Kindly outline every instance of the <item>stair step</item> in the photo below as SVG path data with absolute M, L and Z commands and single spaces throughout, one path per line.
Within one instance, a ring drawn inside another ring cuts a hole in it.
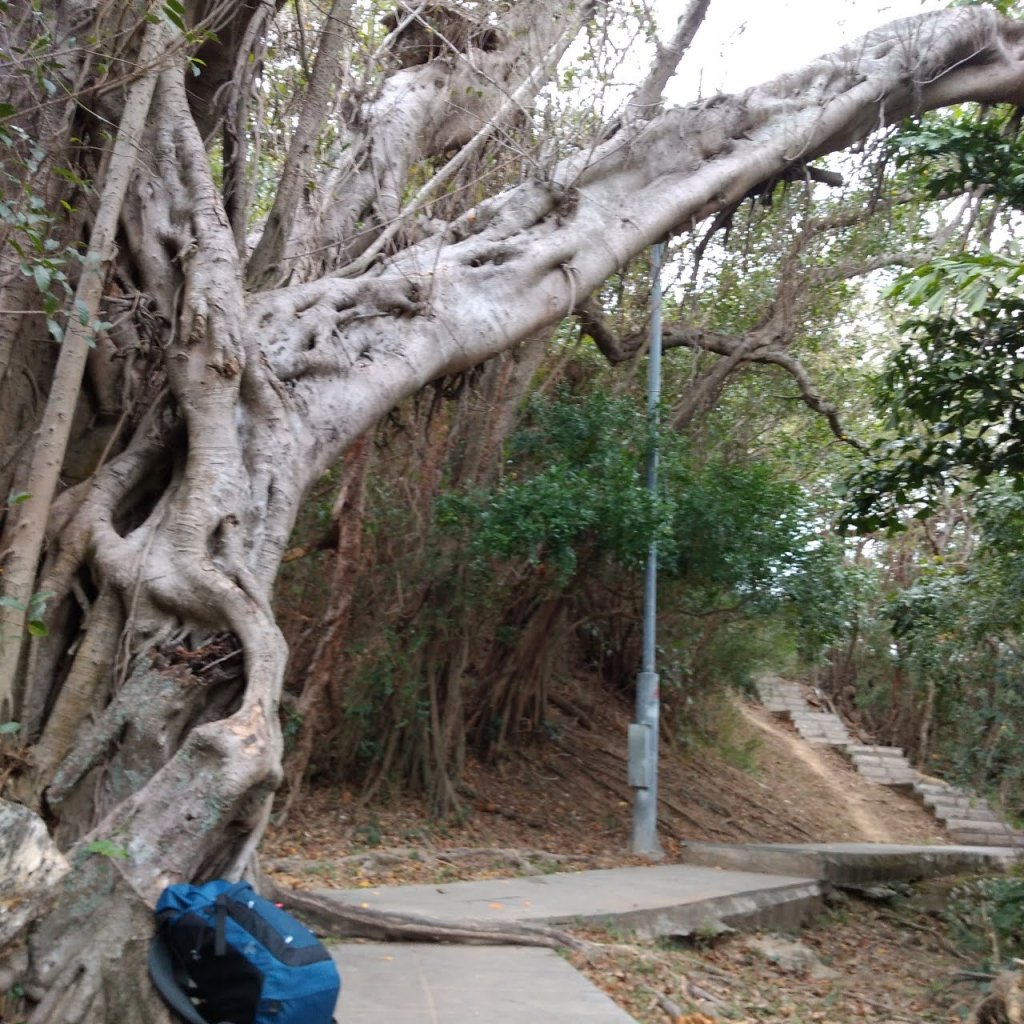
M 845 737 L 848 743 L 850 735 L 840 721 L 825 721 L 823 715 L 818 720 L 801 717 L 793 716 L 793 723 L 800 732 L 815 735 L 827 735 L 841 737 Z
M 871 766 L 887 768 L 911 768 L 909 761 L 902 755 L 894 755 L 853 754 L 851 759 L 857 766 Z
M 948 826 L 950 822 L 987 822 L 1003 824 L 998 815 L 988 808 L 975 808 L 934 806 L 932 809 L 934 816 Z
M 904 756 L 904 749 L 895 747 L 858 744 L 850 744 L 846 751 L 851 755 L 862 754 L 895 755 Z
M 962 829 L 977 832 L 982 832 L 993 835 L 1002 834 L 1012 835 L 1016 831 L 1002 821 L 990 822 L 976 821 L 961 819 L 950 819 L 947 826 L 951 831 Z
M 927 807 L 936 808 L 940 807 L 947 808 L 955 808 L 991 810 L 986 800 L 980 797 L 947 795 L 924 795 L 923 802 Z
M 973 794 L 961 788 L 944 783 L 939 783 L 918 781 L 915 785 L 915 790 L 923 797 L 933 796 L 946 797 L 961 797 L 971 799 L 977 799 Z
M 1016 848 L 1024 849 L 1024 833 L 1014 832 L 1007 830 L 1000 833 L 991 833 L 977 830 L 970 827 L 970 823 L 966 823 L 966 828 L 949 828 L 950 837 L 958 844 Z
M 907 786 L 912 785 L 916 778 L 917 773 L 912 768 L 890 770 L 886 769 L 867 767 L 859 767 L 858 772 L 865 778 L 884 785 L 896 785 Z

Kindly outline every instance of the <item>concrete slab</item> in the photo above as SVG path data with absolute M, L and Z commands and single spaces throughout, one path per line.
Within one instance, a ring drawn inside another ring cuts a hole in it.
M 809 875 L 840 887 L 845 883 L 856 885 L 879 881 L 914 881 L 926 878 L 948 876 L 968 872 L 1002 872 L 1024 859 L 1024 851 L 1016 851 L 1001 845 L 910 845 L 870 843 L 770 844 L 730 845 L 688 842 L 680 857 L 693 864 L 719 864 L 729 869 Z
M 973 870 L 1001 871 L 1024 858 L 1024 851 L 972 846 L 912 846 L 860 843 L 726 845 L 691 843 L 683 851 L 690 863 L 434 885 L 319 891 L 326 899 L 446 920 L 470 918 L 492 922 L 599 923 L 646 935 L 679 934 L 722 925 L 779 928 L 796 927 L 819 909 L 824 883 L 912 880 Z M 633 1019 L 550 949 L 503 946 L 347 943 L 331 946 L 344 978 L 337 1014 L 345 1024 L 472 1024 L 531 1024 L 549 1019 L 581 1024 L 635 1024 Z
M 330 947 L 344 979 L 336 1016 L 346 1024 L 461 1024 L 485 1021 L 489 1024 L 533 1024 L 546 1020 L 598 1024 L 635 1024 L 635 1020 L 552 950 L 520 947 L 448 946 L 433 944 L 378 944 L 346 943 Z
M 707 929 L 754 927 L 797 928 L 821 908 L 822 888 L 814 877 L 731 870 L 688 864 L 677 864 L 553 874 L 519 878 L 366 889 L 320 889 L 316 895 L 331 900 L 387 911 L 449 921 L 470 919 L 495 924 L 513 921 L 567 925 L 587 923 L 616 928 L 647 937 L 688 934 Z

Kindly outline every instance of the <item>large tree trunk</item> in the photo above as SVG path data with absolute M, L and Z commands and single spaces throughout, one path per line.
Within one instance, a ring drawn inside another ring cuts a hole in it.
M 72 0 L 44 5 L 55 55 L 92 31 L 118 53 L 116 62 L 44 68 L 82 100 L 59 136 L 43 140 L 58 154 L 79 137 L 105 153 L 89 170 L 99 207 L 84 206 L 71 223 L 99 243 L 104 197 L 118 162 L 104 135 L 106 122 L 131 130 L 139 82 L 153 85 L 145 132 L 122 206 L 116 255 L 102 249 L 104 316 L 70 433 L 71 448 L 90 435 L 88 419 L 107 430 L 81 481 L 49 502 L 42 559 L 28 549 L 18 569 L 9 548 L 25 523 L 24 506 L 12 502 L 3 524 L 4 594 L 16 616 L 3 622 L 6 662 L 0 691 L 20 726 L 29 768 L 13 763 L 7 791 L 41 813 L 76 869 L 64 877 L 56 907 L 31 923 L 23 978 L 36 1022 L 158 1021 L 162 1012 L 146 989 L 143 959 L 149 904 L 168 881 L 245 871 L 260 837 L 281 771 L 282 744 L 277 712 L 287 653 L 271 609 L 272 585 L 302 497 L 320 474 L 399 400 L 439 377 L 463 371 L 555 325 L 647 245 L 697 223 L 788 168 L 853 143 L 883 123 L 938 105 L 968 100 L 1024 102 L 1023 29 L 985 9 L 965 9 L 894 23 L 853 46 L 755 90 L 656 113 L 650 94 L 598 140 L 578 139 L 565 159 L 522 151 L 530 175 L 512 187 L 485 171 L 505 140 L 527 138 L 531 104 L 580 26 L 601 5 L 523 2 L 495 18 L 443 15 L 443 5 L 427 5 L 414 17 L 401 8 L 388 45 L 369 55 L 367 78 L 352 65 L 341 78 L 350 94 L 333 115 L 327 97 L 337 79 L 316 66 L 280 198 L 249 266 L 237 191 L 229 217 L 207 145 L 224 122 L 219 81 L 185 89 L 190 70 L 172 48 L 158 62 L 139 57 L 146 5 Z M 20 433 L 0 468 L 5 495 L 27 478 L 48 437 L 26 440 L 40 426 L 41 403 L 25 400 L 25 375 L 44 394 L 54 386 L 52 354 L 24 356 L 22 345 L 45 346 L 40 316 L 28 315 L 0 329 L 0 421 Z M 196 3 L 188 15 L 217 32 L 203 41 L 205 67 L 235 89 L 254 85 L 247 72 L 276 5 Z M 27 274 L 4 257 L 2 308 L 31 311 L 34 255 Z M 28 45 L 39 33 L 28 3 L 10 3 L 9 30 L 24 71 L 34 59 Z M 19 652 L 26 597 L 51 591 L 48 631 Z M 334 116 L 335 170 L 319 175 L 309 155 L 316 126 Z M 43 128 L 16 73 L 2 85 L 28 135 Z M 333 55 L 349 5 L 337 3 L 322 36 Z M 78 188 L 64 173 L 43 183 L 61 197 Z M 242 97 L 231 107 L 236 148 Z M 495 184 L 495 195 L 479 199 L 480 182 Z M 28 142 L 7 149 L 29 162 Z

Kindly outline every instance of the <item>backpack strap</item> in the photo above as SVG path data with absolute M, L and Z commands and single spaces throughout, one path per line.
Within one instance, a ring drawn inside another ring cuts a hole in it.
M 198 1011 L 176 977 L 169 950 L 159 935 L 155 935 L 151 941 L 148 961 L 149 973 L 154 984 L 170 1007 L 181 1017 L 191 1024 L 211 1024 Z
M 214 951 L 214 957 L 224 957 L 227 951 L 226 934 L 226 922 L 228 911 L 227 903 L 228 899 L 227 895 L 223 893 L 216 897 L 215 906 Z

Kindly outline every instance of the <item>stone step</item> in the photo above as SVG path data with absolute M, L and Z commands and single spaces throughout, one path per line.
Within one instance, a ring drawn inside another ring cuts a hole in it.
M 869 780 L 883 785 L 906 786 L 912 786 L 917 774 L 913 769 L 901 769 L 891 770 L 867 767 L 861 767 L 857 769 L 861 776 Z
M 844 738 L 847 744 L 850 739 L 849 734 L 842 722 L 832 716 L 818 715 L 819 716 L 793 715 L 792 719 L 794 725 L 801 734 L 818 735 L 827 735 L 831 737 Z
M 842 737 L 838 737 L 827 734 L 809 734 L 802 737 L 806 742 L 813 744 L 829 746 L 830 747 L 841 748 L 844 744 Z
M 805 705 L 794 702 L 768 701 L 763 704 L 767 710 L 775 714 L 788 715 L 798 714 L 805 709 Z
M 853 754 L 850 758 L 856 766 L 871 766 L 889 768 L 911 768 L 909 761 L 902 755 Z
M 1024 836 L 1024 833 L 1018 833 L 1008 825 L 1000 821 L 994 822 L 952 818 L 947 823 L 947 827 L 951 832 L 958 831 L 969 831 L 989 835 L 994 837 L 1000 835 L 1011 836 L 1015 835 Z
M 806 739 L 813 738 L 825 739 L 837 745 L 845 747 L 848 737 L 846 734 L 833 729 L 825 729 L 809 727 L 798 727 L 798 731 L 801 736 Z
M 837 726 L 825 724 L 800 722 L 794 723 L 798 731 L 803 735 L 827 736 L 830 738 L 842 739 L 844 736 L 848 742 L 849 737 L 845 730 Z
M 925 807 L 932 809 L 953 809 L 993 811 L 987 801 L 979 797 L 969 797 L 949 795 L 929 795 L 924 797 L 922 801 Z
M 898 755 L 903 757 L 904 749 L 895 747 L 859 744 L 850 744 L 847 749 L 847 753 L 851 755 L 858 754 Z
M 982 872 L 1003 873 L 1021 860 L 1006 847 L 974 849 L 951 845 L 927 845 L 917 846 L 875 843 L 763 844 L 729 845 L 694 842 L 686 842 L 679 855 L 683 862 L 711 866 L 720 870 L 737 870 L 817 877 L 838 886 L 897 881 L 918 881 L 924 878 L 945 877 Z
M 1024 850 L 1024 833 L 1014 832 L 1007 830 L 1001 833 L 992 833 L 978 830 L 972 827 L 972 823 L 964 823 L 965 827 L 961 828 L 949 827 L 955 823 L 946 823 L 950 836 L 956 844 L 1019 849 Z
M 952 797 L 962 797 L 970 799 L 977 799 L 973 794 L 961 788 L 944 783 L 918 781 L 915 785 L 915 791 L 924 798 L 929 796 Z
M 1001 820 L 997 814 L 989 808 L 977 807 L 948 807 L 941 805 L 935 805 L 931 808 L 936 818 L 946 824 L 952 821 L 987 822 L 997 822 L 1002 824 Z

